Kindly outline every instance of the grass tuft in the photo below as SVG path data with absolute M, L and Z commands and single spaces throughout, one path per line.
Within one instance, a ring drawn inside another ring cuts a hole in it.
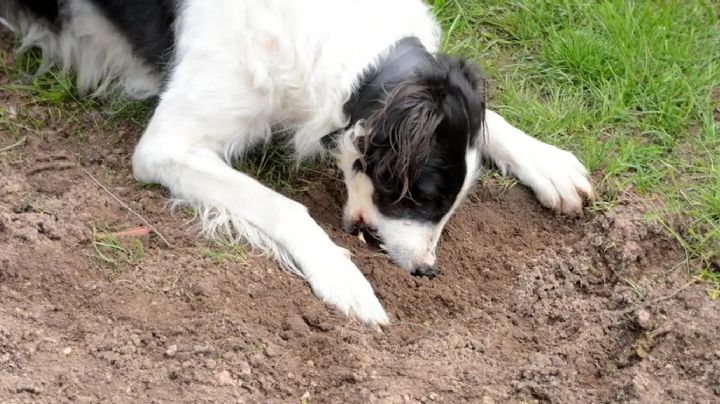
M 598 186 L 604 197 L 600 205 L 610 206 L 628 190 L 641 194 L 651 201 L 662 201 L 653 207 L 661 217 L 684 215 L 691 220 L 673 231 L 681 245 L 706 268 L 720 260 L 720 168 L 716 162 L 720 153 L 720 125 L 716 116 L 720 101 L 720 27 L 717 22 L 720 9 L 700 0 L 659 2 L 612 0 L 528 0 L 500 1 L 445 0 L 430 3 L 447 31 L 446 51 L 471 57 L 483 65 L 495 90 L 491 105 L 517 126 L 540 139 L 575 151 L 593 173 L 603 174 Z
M 216 241 L 216 248 L 212 249 L 208 249 L 204 251 L 204 256 L 210 259 L 213 263 L 217 264 L 229 261 L 232 262 L 244 262 L 247 257 L 246 253 L 242 245 L 221 241 Z
M 287 143 L 287 138 L 281 134 L 267 143 L 261 145 L 248 153 L 234 163 L 235 168 L 256 178 L 265 185 L 279 192 L 290 195 L 297 195 L 308 190 L 308 178 L 312 172 L 317 171 L 317 162 L 307 162 L 302 165 L 298 165 L 292 149 Z
M 119 239 L 110 231 L 98 231 L 97 227 L 93 224 L 92 229 L 92 245 L 96 255 L 101 261 L 111 267 L 115 276 L 121 270 L 123 266 L 134 266 L 139 264 L 144 255 L 144 247 L 141 240 L 134 238 L 127 240 L 127 242 L 123 242 Z

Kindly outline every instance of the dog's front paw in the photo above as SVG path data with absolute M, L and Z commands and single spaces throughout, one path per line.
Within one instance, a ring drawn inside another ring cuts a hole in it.
M 583 206 L 585 201 L 591 201 L 596 197 L 589 179 L 587 170 L 574 154 L 551 145 L 532 139 L 534 144 L 526 149 L 527 153 L 517 164 L 514 174 L 522 183 L 531 188 L 542 205 L 559 212 L 579 216 L 583 215 Z
M 336 252 L 330 254 L 326 253 L 314 260 L 312 270 L 307 271 L 307 278 L 315 294 L 325 302 L 336 307 L 346 315 L 356 318 L 363 323 L 369 326 L 384 325 L 388 323 L 388 317 L 369 283 L 355 265 L 339 247 Z

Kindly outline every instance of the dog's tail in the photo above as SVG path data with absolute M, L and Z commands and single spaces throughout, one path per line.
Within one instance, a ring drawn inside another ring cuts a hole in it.
M 77 90 L 82 95 L 99 96 L 118 89 L 132 98 L 141 99 L 156 95 L 160 91 L 161 76 L 158 69 L 137 56 L 128 40 L 104 15 L 92 0 L 1 0 L 0 5 L 0 22 L 16 34 L 19 38 L 18 53 L 23 53 L 36 47 L 42 52 L 42 61 L 36 73 L 40 76 L 56 66 L 66 73 L 72 71 L 76 74 Z

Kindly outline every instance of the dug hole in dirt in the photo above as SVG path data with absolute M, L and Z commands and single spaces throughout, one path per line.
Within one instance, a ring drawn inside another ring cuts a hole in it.
M 0 127 L 0 149 L 27 136 L 25 142 L 0 154 L 0 402 L 193 402 L 384 403 L 627 402 L 718 402 L 720 391 L 720 312 L 700 283 L 693 283 L 684 266 L 685 256 L 657 226 L 645 220 L 640 204 L 629 203 L 580 219 L 558 217 L 540 206 L 525 188 L 479 185 L 448 225 L 438 252 L 443 274 L 433 280 L 412 277 L 340 230 L 341 182 L 322 174 L 312 177 L 307 191 L 298 196 L 335 241 L 351 250 L 394 322 L 381 334 L 373 333 L 321 303 L 302 280 L 289 276 L 267 259 L 250 254 L 242 259 L 201 238 L 187 223 L 189 215 L 181 210 L 171 215 L 164 190 L 143 187 L 132 180 L 128 160 L 141 130 L 140 126 L 106 126 L 100 113 L 71 110 L 72 120 L 48 106 L 35 105 L 20 93 L 4 90 L 0 96 L 0 115 L 15 122 Z M 130 242 L 119 238 L 116 251 L 103 232 L 137 228 L 144 223 L 103 190 L 100 184 L 157 228 L 169 242 L 168 246 L 154 233 Z M 13 69 L 9 36 L 0 38 L 6 63 Z M 26 122 L 40 123 L 32 134 L 23 129 Z M 0 84 L 8 88 L 8 78 L 0 75 Z

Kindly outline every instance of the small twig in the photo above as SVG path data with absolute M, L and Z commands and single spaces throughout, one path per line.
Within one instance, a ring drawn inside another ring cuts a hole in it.
M 113 231 L 112 235 L 118 238 L 129 237 L 133 237 L 135 238 L 142 237 L 149 234 L 150 230 L 148 227 L 134 227 L 136 228 L 127 229 L 122 231 L 114 232 Z
M 27 138 L 27 136 L 24 136 L 21 138 L 16 142 L 15 143 L 8 146 L 4 147 L 0 149 L 0 153 L 2 153 L 10 150 L 14 148 L 22 145 L 26 142 Z
M 664 301 L 669 300 L 673 298 L 686 289 L 699 281 L 697 279 L 693 279 L 693 280 L 687 283 L 670 294 L 666 296 L 659 297 L 650 301 L 639 303 L 630 308 L 625 309 L 620 313 L 625 314 L 637 310 L 641 308 L 651 306 Z
M 36 174 L 40 172 L 51 170 L 64 170 L 72 168 L 77 165 L 73 162 L 52 162 L 46 163 L 39 164 L 27 171 L 27 175 L 32 175 Z
M 164 242 L 167 247 L 173 247 L 162 234 L 151 224 L 142 216 L 134 210 L 119 198 L 115 195 L 89 172 L 86 170 L 81 168 L 91 179 L 109 195 L 119 203 L 123 207 L 130 212 L 136 216 L 147 226 L 154 232 L 158 235 L 160 239 Z
M 697 282 L 697 279 L 693 279 L 693 280 L 687 283 L 669 295 L 655 299 L 643 305 L 646 305 L 644 306 L 650 305 L 654 305 L 663 301 L 668 300 L 673 298 L 681 292 Z

